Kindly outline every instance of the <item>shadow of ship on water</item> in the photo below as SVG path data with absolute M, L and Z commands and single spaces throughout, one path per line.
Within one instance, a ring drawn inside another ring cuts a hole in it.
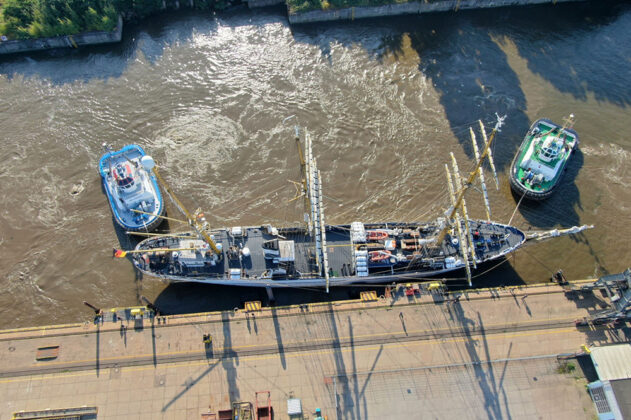
M 146 239 L 146 236 L 129 234 L 115 221 L 114 216 L 112 216 L 112 223 L 119 245 L 118 249 L 123 250 L 131 250 L 135 249 L 136 245 L 143 240 Z M 142 305 L 146 304 L 142 300 L 142 289 L 143 273 L 134 267 L 134 287 L 136 296 L 135 296 L 137 303 Z M 163 233 L 165 234 L 170 232 L 170 228 L 168 220 L 163 220 L 162 223 L 151 233 Z M 133 265 L 132 255 L 128 254 L 125 258 Z M 114 254 L 115 250 L 113 248 L 112 253 Z M 167 216 L 167 212 L 165 210 L 165 216 Z

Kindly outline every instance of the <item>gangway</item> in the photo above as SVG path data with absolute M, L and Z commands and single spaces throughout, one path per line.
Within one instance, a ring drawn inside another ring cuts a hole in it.
M 611 308 L 593 315 L 590 320 L 576 320 L 578 326 L 590 321 L 595 324 L 608 324 L 608 323 L 624 321 L 631 319 L 631 268 L 627 268 L 624 272 L 620 273 L 602 276 L 596 281 L 592 283 L 582 284 L 577 288 L 571 288 L 570 292 L 589 292 L 595 289 L 604 290 L 608 297 L 611 304 Z

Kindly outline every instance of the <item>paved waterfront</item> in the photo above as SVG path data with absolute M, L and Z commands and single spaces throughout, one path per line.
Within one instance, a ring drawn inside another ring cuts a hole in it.
M 349 302 L 263 310 L 247 317 L 242 311 L 162 318 L 144 322 L 143 328 L 134 328 L 134 322 L 112 323 L 65 326 L 0 332 L 0 395 L 4 395 L 0 418 L 6 418 L 16 411 L 89 405 L 98 406 L 99 418 L 193 419 L 205 412 L 228 408 L 231 401 L 254 401 L 254 391 L 270 390 L 276 419 L 286 418 L 286 400 L 292 396 L 302 400 L 304 414 L 311 416 L 317 406 L 330 418 L 362 419 L 367 418 L 591 418 L 595 413 L 581 380 L 557 372 L 557 354 L 578 352 L 582 344 L 595 345 L 628 340 L 627 329 L 576 327 L 572 321 L 599 310 L 607 303 L 598 294 L 574 295 L 570 300 L 556 285 L 531 288 L 489 291 L 464 295 L 456 302 L 443 302 L 440 296 L 409 298 L 400 293 L 396 299 L 383 299 L 374 303 Z M 37 348 L 60 345 L 58 358 L 44 362 L 35 360 Z M 205 349 L 201 337 L 208 332 L 214 337 L 211 349 Z

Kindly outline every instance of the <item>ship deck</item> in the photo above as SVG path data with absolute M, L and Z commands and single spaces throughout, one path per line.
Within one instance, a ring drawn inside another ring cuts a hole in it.
M 241 271 L 243 277 L 250 278 L 258 278 L 275 266 L 271 259 L 266 259 L 263 250 L 263 244 L 268 241 L 279 237 L 268 233 L 266 229 L 261 227 L 250 227 L 242 229 L 245 235 L 234 237 L 225 229 L 212 232 L 216 243 L 221 245 L 224 256 L 214 265 L 210 265 L 211 258 L 202 256 L 192 251 L 182 251 L 180 261 L 191 261 L 185 274 L 194 276 L 223 277 L 229 274 L 231 269 L 237 269 Z M 336 226 L 327 231 L 327 243 L 326 249 L 331 276 L 350 275 L 350 266 L 352 259 L 352 249 L 349 230 Z M 294 241 L 294 266 L 298 276 L 318 275 L 313 240 L 301 229 L 290 229 L 286 231 L 281 230 L 280 235 L 289 241 Z M 250 251 L 249 257 L 229 258 L 227 251 L 232 247 L 239 249 L 247 247 Z M 164 239 L 154 243 L 159 247 L 173 246 L 173 239 Z M 154 267 L 165 274 L 168 268 L 166 264 L 162 268 L 158 262 Z M 193 238 L 189 241 L 198 241 Z
M 136 266 L 145 273 L 174 281 L 190 281 L 229 284 L 244 286 L 289 286 L 293 284 L 305 286 L 325 286 L 324 264 L 316 262 L 317 252 L 311 236 L 302 228 L 288 228 L 278 229 L 265 225 L 260 227 L 241 227 L 216 230 L 211 234 L 222 250 L 222 257 L 217 259 L 203 241 L 193 236 L 189 238 L 173 237 L 147 240 L 138 245 L 140 249 L 167 248 L 174 251 L 139 254 L 135 261 Z M 421 245 L 417 240 L 435 237 L 437 225 L 427 224 L 389 223 L 365 225 L 366 229 L 371 231 L 394 229 L 400 235 L 415 239 L 397 239 L 395 248 L 384 261 L 369 259 L 366 272 L 355 272 L 354 255 L 357 248 L 364 251 L 382 253 L 388 252 L 383 241 L 352 244 L 349 225 L 327 226 L 325 250 L 328 262 L 328 276 L 334 285 L 353 283 L 372 283 L 397 281 L 402 276 L 424 277 L 464 268 L 464 261 L 458 240 L 449 234 L 441 246 Z M 507 226 L 488 222 L 470 220 L 470 226 L 474 249 L 467 252 L 468 260 L 472 261 L 472 252 L 477 263 L 499 258 L 515 250 L 526 239 L 521 231 Z M 278 240 L 277 256 L 270 256 L 265 242 Z M 281 241 L 284 254 L 280 255 Z
M 559 159 L 563 161 L 559 169 L 552 179 L 536 184 L 524 180 L 526 173 L 526 168 L 521 168 L 521 163 L 525 157 L 529 148 L 535 137 L 531 134 L 534 127 L 539 128 L 540 132 L 547 133 L 543 136 L 543 140 L 548 136 L 550 131 L 555 128 L 560 129 L 560 126 L 546 119 L 540 119 L 534 123 L 527 133 L 523 143 L 514 162 L 514 181 L 518 183 L 522 188 L 535 193 L 542 193 L 551 189 L 558 183 L 571 156 L 571 150 L 561 158 L 548 162 L 537 158 L 540 147 L 535 150 L 532 155 L 532 159 L 537 163 L 552 168 L 558 163 Z M 574 130 L 569 129 L 564 131 L 560 137 L 566 139 L 570 145 L 571 149 L 575 148 L 578 143 L 578 136 Z
M 230 269 L 241 269 L 247 276 L 259 277 L 267 270 L 273 268 L 272 260 L 264 258 L 262 245 L 266 241 L 277 238 L 261 228 L 246 228 L 247 236 L 240 238 L 233 238 L 225 230 L 221 236 L 221 242 L 224 250 L 228 250 L 230 246 L 239 246 L 248 247 L 251 252 L 250 258 L 232 259 L 224 258 L 221 263 L 212 271 L 218 275 L 223 274 Z M 330 270 L 334 275 L 349 273 L 347 268 L 350 264 L 352 257 L 352 249 L 349 230 L 336 228 L 327 231 L 327 246 L 326 250 L 328 258 Z M 315 258 L 314 244 L 310 236 L 306 235 L 303 230 L 294 229 L 288 232 L 281 232 L 286 239 L 294 242 L 295 269 L 302 275 L 318 275 L 317 264 Z

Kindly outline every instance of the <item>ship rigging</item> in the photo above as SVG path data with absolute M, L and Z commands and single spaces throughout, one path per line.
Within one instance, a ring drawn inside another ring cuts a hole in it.
M 294 183 L 297 191 L 293 201 L 302 198 L 305 206 L 304 226 L 276 227 L 269 224 L 212 229 L 199 209 L 191 214 L 176 197 L 155 168 L 154 173 L 166 194 L 184 217 L 192 232 L 152 236 L 140 242 L 133 251 L 118 251 L 120 257 L 130 253 L 135 266 L 143 273 L 173 282 L 190 282 L 259 287 L 323 287 L 328 291 L 330 287 L 358 283 L 389 283 L 438 275 L 464 268 L 471 286 L 471 271 L 481 263 L 502 258 L 518 249 L 526 243 L 566 234 L 577 233 L 589 227 L 584 226 L 527 235 L 517 228 L 491 221 L 491 213 L 482 166 L 486 160 L 498 185 L 491 145 L 505 119 L 500 117 L 488 138 L 480 121 L 480 127 L 484 145 L 480 155 L 474 132 L 470 132 L 477 163 L 466 179 L 461 177 L 455 157 L 451 155 L 451 169 L 445 165 L 451 204 L 444 217 L 428 222 L 397 222 L 365 223 L 357 221 L 344 225 L 328 225 L 325 220 L 322 179 L 313 150 L 313 145 L 309 131 L 303 130 L 304 150 L 301 146 L 300 130 L 296 127 L 295 136 L 300 162 L 302 181 Z M 469 219 L 464 194 L 479 178 L 485 204 L 486 220 Z

